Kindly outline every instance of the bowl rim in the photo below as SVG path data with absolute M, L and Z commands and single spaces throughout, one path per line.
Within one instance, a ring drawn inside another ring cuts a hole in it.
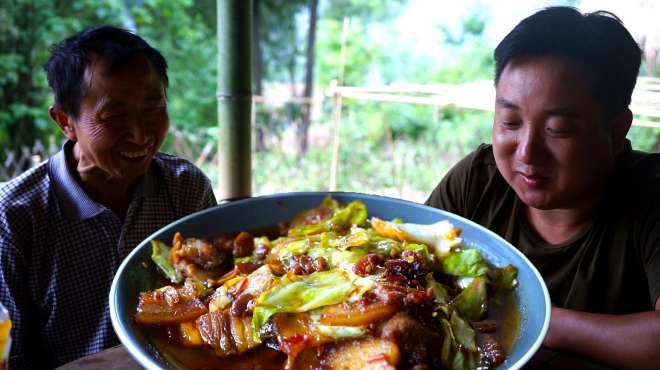
M 117 287 L 121 273 L 126 269 L 133 256 L 138 253 L 141 245 L 147 240 L 153 240 L 161 231 L 175 223 L 181 223 L 203 214 L 216 211 L 218 208 L 235 207 L 244 203 L 262 199 L 326 195 L 357 196 L 361 198 L 369 198 L 375 200 L 385 200 L 418 208 L 426 208 L 430 206 L 402 199 L 379 195 L 355 192 L 333 191 L 302 191 L 300 192 L 283 192 L 246 198 L 229 202 L 222 202 L 215 206 L 188 215 L 171 222 L 152 233 L 135 247 L 124 259 L 118 268 L 113 278 L 109 294 L 109 309 L 112 326 L 121 343 L 138 363 L 149 370 L 162 370 L 161 366 L 129 337 L 124 325 L 120 321 L 117 306 Z M 484 231 L 492 237 L 499 240 L 510 247 L 512 251 L 526 263 L 541 285 L 545 306 L 544 321 L 539 335 L 526 353 L 514 363 L 510 364 L 509 369 L 520 369 L 540 348 L 549 328 L 551 309 L 551 303 L 548 290 L 545 281 L 535 266 L 519 249 L 491 230 L 467 218 L 451 213 L 464 222 Z M 434 208 L 443 212 L 452 213 L 442 209 Z

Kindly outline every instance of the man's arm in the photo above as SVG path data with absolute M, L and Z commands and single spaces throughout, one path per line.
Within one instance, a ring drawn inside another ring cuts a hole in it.
M 12 338 L 12 343 L 9 360 L 12 369 L 31 369 L 36 368 L 35 363 L 39 360 L 29 348 L 41 348 L 36 339 L 29 336 L 30 327 L 35 325 L 35 319 L 30 317 L 31 307 L 27 282 L 26 265 L 23 257 L 17 249 L 3 240 L 0 235 L 0 300 L 9 312 L 12 323 L 12 328 L 10 334 Z
M 652 311 L 625 315 L 618 315 L 596 314 L 553 307 L 551 316 L 550 327 L 544 343 L 547 348 L 571 352 L 590 358 L 603 364 L 619 368 L 642 369 L 660 369 L 660 297 L 655 304 L 656 311 Z

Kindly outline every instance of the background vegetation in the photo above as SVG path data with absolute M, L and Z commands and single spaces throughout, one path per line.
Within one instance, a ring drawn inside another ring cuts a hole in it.
M 438 25 L 443 36 L 436 45 L 451 56 L 441 60 L 415 57 L 412 46 L 397 39 L 399 15 L 410 5 L 408 0 L 254 0 L 255 34 L 258 47 L 255 51 L 255 94 L 267 96 L 271 92 L 299 97 L 313 97 L 318 104 L 309 111 L 304 104 L 257 104 L 254 132 L 253 185 L 255 194 L 283 191 L 327 189 L 330 175 L 332 100 L 323 93 L 339 75 L 340 47 L 343 19 L 350 17 L 343 85 L 351 86 L 393 83 L 399 81 L 419 83 L 458 83 L 493 78 L 492 44 L 483 33 L 491 19 L 486 8 L 476 1 L 457 26 Z M 212 159 L 217 130 L 215 90 L 216 82 L 216 2 L 212 0 L 10 0 L 0 8 L 0 149 L 0 161 L 5 161 L 9 151 L 32 145 L 36 139 L 56 144 L 49 150 L 57 150 L 62 137 L 47 115 L 47 107 L 53 103 L 42 67 L 51 44 L 91 25 L 112 24 L 136 31 L 161 51 L 168 59 L 170 80 L 169 105 L 173 129 L 163 149 L 196 160 L 213 180 L 217 180 Z M 492 115 L 487 112 L 406 104 L 344 100 L 338 180 L 338 189 L 384 194 L 423 201 L 450 166 L 482 142 L 488 142 Z M 660 147 L 660 129 L 632 128 L 630 136 L 637 148 L 658 151 Z

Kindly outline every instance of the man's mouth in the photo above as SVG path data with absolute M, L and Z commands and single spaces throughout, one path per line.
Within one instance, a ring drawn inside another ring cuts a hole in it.
M 535 187 L 540 186 L 549 181 L 549 177 L 543 176 L 535 173 L 531 173 L 519 172 L 519 174 L 524 183 L 529 186 Z
M 131 159 L 135 159 L 140 158 L 145 156 L 149 153 L 151 148 L 147 147 L 139 150 L 133 150 L 129 151 L 129 150 L 121 151 L 118 153 L 122 156 Z

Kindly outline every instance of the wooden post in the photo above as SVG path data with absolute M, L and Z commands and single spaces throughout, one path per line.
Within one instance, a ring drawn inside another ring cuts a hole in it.
M 332 82 L 337 86 L 333 86 L 334 90 L 333 99 L 333 147 L 330 178 L 329 191 L 333 191 L 337 190 L 338 165 L 340 141 L 340 128 L 342 108 L 342 98 L 340 90 L 335 88 L 343 86 L 345 62 L 346 56 L 346 46 L 350 22 L 350 18 L 344 16 L 341 41 L 340 58 L 339 73 L 338 80 Z
M 218 200 L 233 200 L 251 196 L 251 123 L 252 101 L 252 0 L 217 0 L 217 40 L 218 50 L 217 63 L 218 71 L 217 88 L 219 133 L 218 148 L 218 173 L 219 187 Z

